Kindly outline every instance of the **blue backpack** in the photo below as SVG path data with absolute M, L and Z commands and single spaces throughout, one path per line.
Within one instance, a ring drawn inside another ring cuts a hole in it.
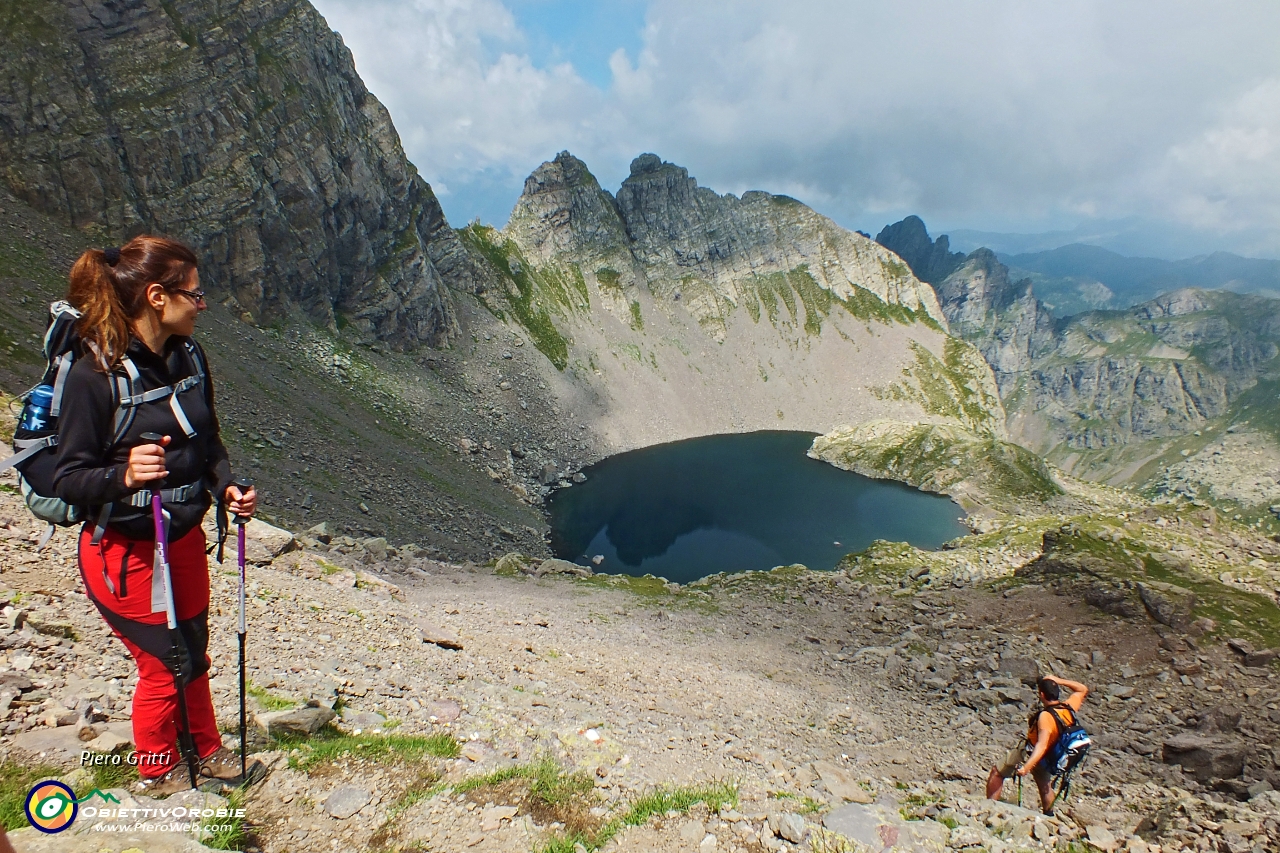
M 1058 737 L 1046 758 L 1053 771 L 1052 775 L 1065 780 L 1083 761 L 1091 748 L 1092 740 L 1079 720 L 1078 714 L 1067 705 L 1055 703 L 1044 708 L 1045 712 L 1049 713 L 1057 729 Z M 1063 719 L 1059 711 L 1067 711 L 1070 718 L 1069 722 Z

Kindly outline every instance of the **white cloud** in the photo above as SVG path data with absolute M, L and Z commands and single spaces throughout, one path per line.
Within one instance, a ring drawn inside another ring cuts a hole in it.
M 1280 107 L 1280 4 L 1269 2 L 1024 2 L 1020 0 L 957 3 L 941 0 L 690 3 L 685 0 L 652 0 L 639 54 L 616 51 L 609 62 L 614 82 L 606 92 L 589 85 L 570 64 L 539 68 L 528 58 L 516 20 L 498 0 L 320 0 L 319 7 L 352 47 L 362 76 L 390 109 L 411 157 L 428 179 L 453 188 L 445 207 L 453 219 L 503 217 L 529 170 L 565 147 L 586 160 L 606 186 L 617 186 L 632 156 L 650 150 L 689 167 L 702 183 L 726 192 L 758 188 L 795 195 L 851 226 L 868 228 L 913 211 L 932 223 L 1009 230 L 1072 226 L 1083 216 L 1163 219 L 1221 233 L 1226 248 L 1235 232 L 1280 235 L 1280 158 L 1276 158 Z M 1251 242 L 1253 249 L 1280 254 L 1280 236 L 1267 248 Z

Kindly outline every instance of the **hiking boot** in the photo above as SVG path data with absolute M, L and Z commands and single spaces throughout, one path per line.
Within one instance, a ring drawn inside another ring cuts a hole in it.
M 240 754 L 224 746 L 208 757 L 200 761 L 199 771 L 201 780 L 215 780 L 224 785 L 233 787 L 248 783 L 253 784 L 262 779 L 266 774 L 266 769 L 260 760 L 248 761 L 246 776 L 242 777 L 240 772 L 241 764 Z
M 154 798 L 166 797 L 193 788 L 189 771 L 185 763 L 180 763 L 174 765 L 170 770 L 158 777 L 144 777 L 132 786 L 132 792 Z

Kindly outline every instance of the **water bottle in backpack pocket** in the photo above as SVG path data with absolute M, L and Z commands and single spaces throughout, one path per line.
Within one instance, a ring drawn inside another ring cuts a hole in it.
M 65 302 L 57 302 L 50 306 L 50 320 L 44 341 L 44 353 L 48 363 L 42 382 L 22 396 L 24 405 L 13 439 L 14 455 L 0 462 L 0 472 L 12 466 L 18 471 L 20 492 L 28 508 L 36 518 L 52 526 L 65 526 L 81 522 L 86 516 L 83 508 L 70 505 L 58 498 L 53 488 L 53 480 L 57 459 L 58 422 L 65 383 L 77 351 L 78 341 L 75 325 L 81 314 Z
M 54 394 L 54 389 L 52 385 L 42 384 L 37 386 L 28 393 L 19 421 L 17 429 L 24 432 L 43 435 L 49 428 L 51 417 L 50 413 Z

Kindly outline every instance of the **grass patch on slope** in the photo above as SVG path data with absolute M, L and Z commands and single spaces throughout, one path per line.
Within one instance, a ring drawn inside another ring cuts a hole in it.
M 810 454 L 846 470 L 873 477 L 898 480 L 926 491 L 950 495 L 963 503 L 967 500 L 1011 508 L 1019 503 L 1043 503 L 1063 494 L 1045 463 L 1031 451 L 988 434 L 978 433 L 951 425 L 875 421 L 816 437 Z
M 416 763 L 427 757 L 454 758 L 460 754 L 459 742 L 447 733 L 423 735 L 373 734 L 348 735 L 330 724 L 309 738 L 282 737 L 277 741 L 290 752 L 289 768 L 304 771 L 345 758 L 354 758 L 375 763 Z
M 589 295 L 585 280 L 577 265 L 570 265 L 567 271 L 551 266 L 536 268 L 523 255 L 513 241 L 501 238 L 499 232 L 488 226 L 474 223 L 456 232 L 467 247 L 485 258 L 497 274 L 506 305 L 513 317 L 528 333 L 535 346 L 562 372 L 568 365 L 568 341 L 557 329 L 551 313 L 582 312 L 589 310 Z M 501 312 L 484 303 L 500 319 L 505 319 Z
M 30 789 L 36 782 L 59 777 L 63 771 L 51 766 L 26 766 L 4 759 L 0 764 L 0 825 L 7 830 L 15 830 L 29 826 L 24 809 L 25 799 Z

